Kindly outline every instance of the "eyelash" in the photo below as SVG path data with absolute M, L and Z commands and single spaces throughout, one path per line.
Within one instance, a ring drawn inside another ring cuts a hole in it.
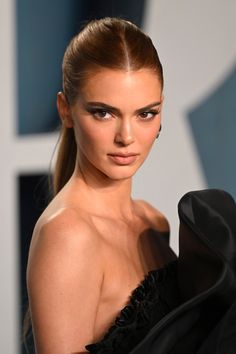
M 88 111 L 95 119 L 100 120 L 108 120 L 110 119 L 112 114 L 108 111 L 105 109 L 96 109 L 98 108 L 89 110 Z M 105 118 L 104 116 L 99 116 L 99 114 L 101 115 L 102 113 L 109 114 L 109 118 Z
M 159 114 L 160 112 L 160 110 L 150 110 L 152 111 L 147 111 L 140 113 L 140 116 L 144 114 L 146 115 L 151 114 L 151 117 L 142 117 L 141 120 L 144 120 L 149 121 L 155 118 L 155 116 Z
M 96 119 L 105 121 L 106 120 L 110 120 L 112 116 L 112 113 L 105 109 L 101 109 L 97 108 L 95 109 L 91 109 L 87 111 Z M 160 110 L 152 110 L 150 111 L 146 111 L 142 112 L 139 114 L 140 120 L 145 121 L 150 121 L 154 119 L 156 115 L 160 114 Z M 107 118 L 105 118 L 105 114 L 106 116 L 108 113 L 109 117 Z M 151 115 L 151 117 L 147 117 L 150 113 Z M 103 113 L 104 115 L 103 117 L 102 115 Z M 146 115 L 146 116 L 142 116 L 142 115 Z

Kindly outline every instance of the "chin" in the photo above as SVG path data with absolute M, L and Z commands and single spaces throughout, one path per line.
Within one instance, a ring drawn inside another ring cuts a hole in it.
M 115 170 L 117 171 L 107 171 L 106 170 L 105 175 L 112 180 L 116 180 L 129 179 L 133 177 L 137 171 L 138 170 L 137 166 L 135 169 L 133 166 L 133 168 L 125 166 L 126 167 L 118 167 L 120 168 Z

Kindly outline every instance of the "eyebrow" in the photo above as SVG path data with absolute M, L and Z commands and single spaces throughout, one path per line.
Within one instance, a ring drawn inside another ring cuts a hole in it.
M 113 112 L 115 112 L 120 115 L 121 115 L 121 111 L 120 109 L 107 104 L 102 102 L 87 102 L 85 103 L 85 107 L 86 109 L 93 108 L 103 108 Z M 161 101 L 157 101 L 149 104 L 148 105 L 143 107 L 136 110 L 135 111 L 136 114 L 138 114 L 142 112 L 146 111 L 156 106 L 159 106 L 161 103 Z

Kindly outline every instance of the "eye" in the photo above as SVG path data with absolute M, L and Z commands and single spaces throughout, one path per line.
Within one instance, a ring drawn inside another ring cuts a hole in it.
M 160 110 L 151 110 L 153 111 L 149 111 L 141 112 L 139 115 L 142 120 L 149 120 L 154 119 L 155 116 L 160 113 Z
M 90 113 L 94 116 L 94 118 L 101 120 L 107 120 L 111 118 L 112 116 L 112 114 L 106 110 L 104 109 L 93 109 L 89 111 L 91 112 Z

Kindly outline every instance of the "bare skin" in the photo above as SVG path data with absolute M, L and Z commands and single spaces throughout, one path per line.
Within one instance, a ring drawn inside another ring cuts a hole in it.
M 62 93 L 58 95 L 58 109 L 63 122 L 66 126 L 74 128 L 78 147 L 77 161 L 74 173 L 69 181 L 48 207 L 37 222 L 33 236 L 30 251 L 27 276 L 33 327 L 38 354 L 64 354 L 86 352 L 85 345 L 100 340 L 121 310 L 127 303 L 132 290 L 140 283 L 149 270 L 159 268 L 176 257 L 163 239 L 169 232 L 168 222 L 162 214 L 145 202 L 131 200 L 131 182 L 132 176 L 144 161 L 154 141 L 160 126 L 160 111 L 153 113 L 143 109 L 141 113 L 138 109 L 154 103 L 159 110 L 162 99 L 160 84 L 156 76 L 148 70 L 137 72 L 130 72 L 103 70 L 94 81 L 89 80 L 78 102 L 72 107 L 68 106 Z M 88 102 L 103 102 L 120 110 L 92 112 L 87 110 Z M 120 154 L 134 153 L 134 159 Z M 135 98 L 133 94 L 134 88 L 138 92 Z M 145 116 L 153 118 L 142 121 Z

